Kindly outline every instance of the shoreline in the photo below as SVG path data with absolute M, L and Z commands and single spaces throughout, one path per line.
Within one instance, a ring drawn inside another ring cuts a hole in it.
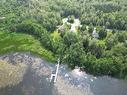
M 2 56 L 0 56 L 0 59 L 5 61 L 13 65 L 18 64 L 25 64 L 29 66 L 30 66 L 30 68 L 32 71 L 33 72 L 36 74 L 37 74 L 38 78 L 42 76 L 45 76 L 46 81 L 48 82 L 48 81 L 50 77 L 52 69 L 53 71 L 54 66 L 50 66 L 53 64 L 49 65 L 51 64 L 42 59 L 33 55 L 27 53 L 23 53 L 15 52 L 17 53 L 6 54 Z M 86 93 L 85 95 L 93 95 L 91 94 L 87 94 L 87 93 L 82 91 L 77 87 L 73 85 L 72 85 L 69 83 L 67 84 L 66 80 L 63 79 L 62 76 L 58 75 L 57 83 L 55 84 L 54 85 L 54 86 L 58 92 L 59 94 L 57 95 L 66 95 L 68 94 L 66 93 L 70 93 L 68 95 L 84 95 L 84 92 L 85 93 Z

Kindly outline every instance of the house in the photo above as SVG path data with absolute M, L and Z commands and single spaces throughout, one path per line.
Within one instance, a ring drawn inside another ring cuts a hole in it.
M 82 26 L 79 19 L 74 19 L 74 23 L 72 23 L 68 22 L 68 18 L 64 18 L 63 21 L 62 19 L 63 25 L 59 26 L 58 25 L 58 30 L 60 30 L 64 31 L 65 29 L 64 30 L 65 27 L 63 26 L 66 24 L 70 26 L 70 32 L 76 32 L 77 30 L 77 28 L 82 27 Z
M 5 19 L 5 17 L 0 17 L 0 21 L 1 20 Z
M 99 36 L 97 32 L 96 33 L 96 28 L 94 28 L 92 35 L 94 38 L 99 38 Z

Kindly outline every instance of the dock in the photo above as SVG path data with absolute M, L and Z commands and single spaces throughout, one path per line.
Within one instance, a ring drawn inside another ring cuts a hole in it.
M 60 59 L 58 59 L 56 67 L 56 69 L 55 73 L 52 73 L 50 78 L 50 82 L 56 83 L 58 75 L 60 63 Z

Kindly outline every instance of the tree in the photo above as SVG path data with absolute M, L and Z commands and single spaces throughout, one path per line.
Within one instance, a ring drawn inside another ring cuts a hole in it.
M 127 75 L 123 73 L 124 67 L 126 68 L 125 65 L 126 67 L 125 63 L 124 63 L 126 58 L 125 58 L 122 56 L 112 56 L 113 61 L 114 65 L 114 67 L 116 67 L 114 71 L 113 69 L 114 75 L 114 76 L 121 77 Z
M 127 38 L 127 36 L 126 32 L 123 32 L 115 34 L 117 35 L 119 43 L 120 42 L 125 42 Z
M 82 62 L 81 64 L 82 60 L 82 56 L 86 54 L 85 53 L 83 50 L 83 47 L 81 43 L 74 43 L 76 44 L 72 44 L 70 47 L 70 48 L 67 49 L 65 53 L 64 60 L 65 63 L 69 63 L 67 64 L 72 68 L 74 68 L 76 66 L 81 66 Z
M 43 26 L 43 27 L 47 29 L 47 31 L 50 31 L 51 32 L 55 30 L 57 28 L 55 27 L 62 24 L 60 14 L 51 12 L 45 12 L 43 13 L 44 15 L 43 14 L 41 18 L 43 18 L 38 20 L 40 24 L 41 23 Z
M 75 33 L 70 32 L 66 32 L 63 38 L 64 42 L 67 46 L 68 47 L 72 45 L 73 44 L 77 43 L 79 40 L 79 36 Z
M 15 31 L 17 32 L 29 34 L 34 35 L 36 37 L 40 38 L 42 33 L 46 31 L 39 23 L 38 25 L 35 21 L 29 20 L 25 20 L 27 21 L 23 21 L 21 24 L 17 24 L 15 27 Z
M 94 29 L 93 25 L 90 25 L 88 29 L 89 34 L 91 35 Z
M 62 56 L 63 52 L 64 54 L 65 44 L 63 42 L 63 40 L 60 35 L 60 32 L 59 34 L 56 30 L 54 33 L 52 33 L 50 37 L 51 41 L 52 48 L 52 52 L 61 56 Z
M 119 56 L 123 56 L 127 55 L 127 49 L 124 45 L 123 43 L 119 43 L 113 47 L 112 50 L 114 55 Z
M 115 44 L 114 40 L 111 36 L 111 38 L 106 39 L 106 44 L 107 50 L 111 50 L 111 49 Z
M 109 50 L 111 50 L 114 45 L 118 43 L 118 39 L 115 35 L 115 33 L 113 36 L 113 33 L 109 31 L 105 40 L 106 49 Z
M 105 49 L 105 45 L 104 42 L 100 41 L 96 41 L 95 39 L 91 40 L 90 39 L 89 46 L 89 52 L 92 52 L 90 53 L 94 55 L 98 58 L 100 58 L 102 56 Z
M 85 71 L 90 73 L 94 74 L 94 70 L 95 72 L 94 68 L 95 70 L 94 65 L 96 64 L 96 60 L 97 60 L 96 56 L 92 55 L 90 52 L 88 53 L 85 55 L 84 54 L 83 60 L 82 64 L 83 62 L 83 66 L 82 66 Z
M 85 51 L 88 51 L 89 45 L 89 40 L 88 36 L 85 36 L 84 34 L 83 39 L 83 46 Z
M 96 73 L 100 75 L 108 75 L 115 76 L 119 76 L 119 75 L 121 64 L 118 63 L 118 64 L 114 62 L 112 58 L 101 58 L 96 61 L 96 65 L 94 66 L 95 70 Z
M 80 29 L 81 31 L 85 31 L 86 29 L 86 25 L 84 23 Z
M 105 28 L 100 28 L 99 31 L 98 35 L 99 33 L 99 39 L 103 39 L 106 38 L 107 34 L 107 30 L 106 32 Z
M 52 51 L 52 43 L 51 42 L 52 40 L 50 36 L 50 33 L 46 32 L 42 33 L 44 34 L 41 34 L 40 42 L 42 43 L 45 48 L 51 51 Z

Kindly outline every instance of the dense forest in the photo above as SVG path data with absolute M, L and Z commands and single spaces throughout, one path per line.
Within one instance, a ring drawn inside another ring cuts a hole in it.
M 13 51 L 29 51 L 40 55 L 43 57 L 47 57 L 51 61 L 55 61 L 59 56 L 61 59 L 61 63 L 68 64 L 69 67 L 73 68 L 78 65 L 83 70 L 89 73 L 96 75 L 108 75 L 120 78 L 127 79 L 127 0 L 0 0 L 0 54 L 1 54 Z M 63 25 L 62 18 L 68 18 L 68 22 L 73 23 L 75 18 L 81 20 L 81 27 L 77 27 L 75 32 L 70 32 L 70 26 L 66 24 L 63 27 L 63 29 L 58 29 L 58 25 L 59 26 Z M 34 43 L 29 41 L 32 40 L 39 40 L 33 42 L 35 43 L 39 41 L 39 43 L 32 47 L 28 47 Z M 98 37 L 93 37 L 93 31 L 97 31 Z M 16 44 L 22 44 L 25 42 L 26 43 L 18 49 Z M 10 43 L 10 48 L 7 43 L 10 42 L 11 38 L 14 40 Z M 24 42 L 20 43 L 20 37 Z M 28 43 L 26 42 L 30 43 L 28 45 L 24 45 Z M 41 44 L 42 49 L 41 50 L 40 45 Z M 37 49 L 36 45 L 39 45 Z M 18 37 L 15 35 L 20 35 Z M 17 43 L 17 38 L 19 40 Z M 5 47 L 9 48 L 4 49 Z M 12 37 L 9 39 L 7 38 Z

